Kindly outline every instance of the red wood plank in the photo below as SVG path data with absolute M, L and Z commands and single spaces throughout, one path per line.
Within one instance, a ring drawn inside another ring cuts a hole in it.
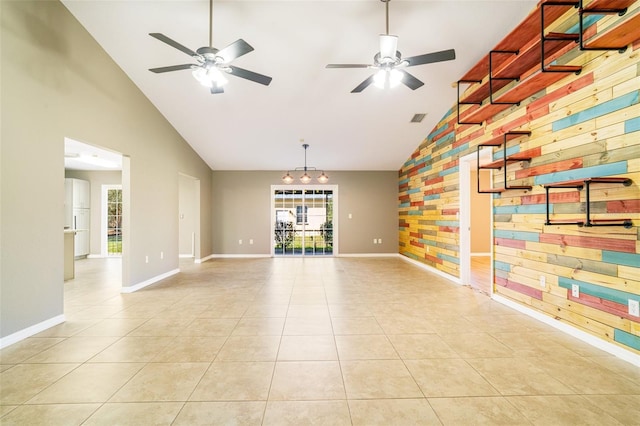
M 627 305 L 620 304 L 615 302 L 609 301 L 589 295 L 583 293 L 577 298 L 573 296 L 569 290 L 567 293 L 568 300 L 588 306 L 598 310 L 606 312 L 616 316 L 636 322 L 640 322 L 640 318 L 628 314 L 628 309 Z
M 520 179 L 539 175 L 569 170 L 581 168 L 583 164 L 581 158 L 572 159 L 558 162 L 532 167 L 525 169 L 516 171 L 515 175 L 516 179 Z
M 542 301 L 542 291 L 516 282 L 512 280 L 496 277 L 495 279 L 495 283 L 500 286 L 510 289 L 519 293 L 524 294 Z
M 623 9 L 627 8 L 633 4 L 637 0 L 592 0 L 592 1 L 584 3 L 584 10 L 601 9 Z
M 540 108 L 527 113 L 523 116 L 516 119 L 494 130 L 494 133 L 499 132 L 504 133 L 520 127 L 527 124 L 536 119 L 544 116 L 548 114 L 548 106 L 545 108 Z
M 582 236 L 575 236 L 556 234 L 548 234 L 544 233 L 539 235 L 539 241 L 542 243 L 557 244 L 555 245 L 577 247 L 590 248 L 630 253 L 635 253 L 635 249 L 636 241 L 632 240 L 622 240 L 605 238 Z
M 544 109 L 544 114 L 539 115 L 541 116 L 546 115 L 549 110 L 549 104 L 553 102 L 592 84 L 594 83 L 593 71 L 565 85 L 543 96 L 537 100 L 527 105 L 527 111 L 534 111 L 540 109 Z
M 439 231 L 444 232 L 455 233 L 459 233 L 459 228 L 455 227 L 445 226 L 440 226 L 439 229 Z
M 466 136 L 455 141 L 453 145 L 454 148 L 464 144 L 470 141 L 480 137 L 484 135 L 485 133 L 485 128 L 481 128 Z
M 557 203 L 575 203 L 580 202 L 580 192 L 576 191 L 570 191 L 566 192 L 550 192 L 549 198 L 550 203 L 554 204 Z M 521 198 L 521 203 L 524 205 L 541 204 L 545 204 L 546 200 L 546 196 L 543 192 L 543 194 L 526 195 Z
M 428 186 L 443 182 L 444 178 L 445 177 L 440 176 L 435 178 L 434 178 L 423 181 L 423 186 Z
M 459 214 L 459 209 L 443 209 L 441 212 L 442 215 L 447 216 L 455 216 L 458 212 Z
M 511 107 L 511 105 L 495 104 L 487 103 L 481 106 L 473 106 L 460 115 L 460 121 L 466 123 L 479 123 L 484 121 Z
M 421 243 L 414 241 L 410 241 L 410 245 L 415 246 L 420 248 L 424 248 L 424 244 L 422 243 Z
M 615 47 L 624 47 L 640 39 L 640 11 L 611 28 L 597 34 L 585 43 L 586 47 L 592 48 Z
M 502 238 L 494 238 L 494 241 L 495 245 L 499 246 L 515 248 L 524 249 L 526 248 L 526 241 L 522 240 L 517 240 Z
M 429 196 L 427 195 L 432 195 L 437 194 L 444 193 L 444 188 L 442 187 L 438 187 L 440 188 L 436 188 L 424 191 L 423 194 Z
M 425 253 L 424 258 L 436 264 L 442 264 L 443 262 L 443 260 L 439 258 Z
M 505 93 L 501 94 L 493 99 L 496 102 L 505 102 L 518 103 L 540 91 L 552 84 L 561 80 L 571 73 L 577 70 L 572 68 L 566 68 L 570 71 L 568 73 L 560 72 L 543 72 L 539 70 L 525 79 L 520 81 L 519 83 Z M 559 69 L 559 67 L 554 67 L 554 69 Z
M 622 200 L 608 201 L 606 204 L 606 209 L 607 213 L 640 213 L 640 199 L 636 199 L 632 200 Z
M 455 167 L 458 165 L 458 161 L 456 158 L 456 160 L 446 163 L 444 163 L 442 167 L 443 169 L 444 170 Z

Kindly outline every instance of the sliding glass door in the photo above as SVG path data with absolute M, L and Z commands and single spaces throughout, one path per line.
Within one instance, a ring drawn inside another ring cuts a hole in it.
M 273 187 L 273 255 L 278 256 L 325 256 L 334 254 L 334 237 L 335 187 L 318 186 L 314 187 Z

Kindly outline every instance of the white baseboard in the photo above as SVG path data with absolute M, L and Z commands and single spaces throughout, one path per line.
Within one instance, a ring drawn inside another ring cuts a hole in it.
M 268 258 L 273 257 L 269 254 L 213 254 L 207 257 L 210 258 L 215 258 L 226 259 L 235 258 L 239 259 L 246 258 Z
M 419 267 L 433 273 L 438 275 L 456 284 L 460 285 L 461 281 L 459 278 L 452 276 L 444 272 L 423 263 L 410 258 L 399 253 L 397 255 L 402 259 Z
M 4 348 L 43 331 L 47 329 L 62 323 L 66 320 L 64 315 L 59 315 L 19 331 L 11 334 L 0 339 L 0 349 Z
M 205 257 L 200 259 L 196 259 L 195 258 L 194 263 L 199 264 L 203 263 L 209 260 L 213 259 L 214 255 L 209 255 Z
M 493 294 L 492 299 L 542 322 L 581 340 L 595 347 L 624 360 L 636 366 L 640 367 L 640 356 L 619 346 L 613 344 L 603 340 L 568 324 L 554 319 L 535 310 L 515 302 L 497 294 Z
M 194 255 L 192 254 L 179 254 L 179 258 L 194 258 Z
M 397 257 L 399 253 L 349 253 L 347 254 L 340 254 L 336 255 L 336 257 L 355 258 L 365 258 L 386 257 Z
M 180 272 L 180 269 L 175 269 L 165 273 L 139 283 L 132 286 L 122 287 L 121 289 L 121 293 L 132 293 L 157 282 L 174 275 Z
M 475 252 L 470 254 L 471 257 L 477 256 L 480 257 L 484 257 L 491 256 L 491 253 L 489 252 L 486 253 L 482 252 Z

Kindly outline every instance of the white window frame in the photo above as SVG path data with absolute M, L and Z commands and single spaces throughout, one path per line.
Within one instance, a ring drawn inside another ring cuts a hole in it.
M 101 190 L 102 190 L 101 199 L 101 214 L 100 212 L 101 220 L 101 252 L 100 257 L 119 257 L 116 255 L 109 256 L 108 252 L 107 225 L 107 213 L 108 195 L 108 191 L 113 189 L 122 190 L 122 185 L 103 184 Z

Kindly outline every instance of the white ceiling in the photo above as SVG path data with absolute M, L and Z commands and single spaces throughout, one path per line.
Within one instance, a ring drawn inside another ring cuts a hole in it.
M 201 157 L 215 170 L 284 170 L 303 165 L 304 155 L 300 139 L 309 144 L 308 165 L 328 170 L 398 170 L 436 124 L 456 102 L 456 88 L 451 85 L 493 47 L 535 7 L 536 1 L 513 0 L 493 1 L 411 1 L 393 0 L 390 4 L 390 33 L 399 36 L 398 50 L 406 57 L 453 48 L 456 52 L 457 60 L 411 67 L 407 70 L 426 84 L 414 92 L 405 86 L 383 91 L 371 85 L 358 95 L 349 92 L 373 73 L 368 69 L 325 69 L 327 63 L 371 63 L 379 47 L 378 35 L 385 32 L 385 4 L 379 0 L 341 1 L 240 1 L 214 1 L 213 45 L 219 49 L 241 38 L 254 47 L 254 51 L 235 60 L 234 65 L 273 77 L 269 87 L 231 76 L 223 94 L 212 95 L 194 79 L 189 70 L 160 74 L 151 73 L 149 68 L 195 62 L 189 56 L 149 36 L 150 32 L 159 32 L 194 50 L 208 44 L 209 4 L 208 0 L 63 0 L 64 4 Z M 428 113 L 421 124 L 409 123 L 414 113 Z
M 66 170 L 84 170 L 105 171 L 122 170 L 122 155 L 114 152 L 90 145 L 65 137 L 64 141 L 65 151 L 65 156 L 64 161 Z

